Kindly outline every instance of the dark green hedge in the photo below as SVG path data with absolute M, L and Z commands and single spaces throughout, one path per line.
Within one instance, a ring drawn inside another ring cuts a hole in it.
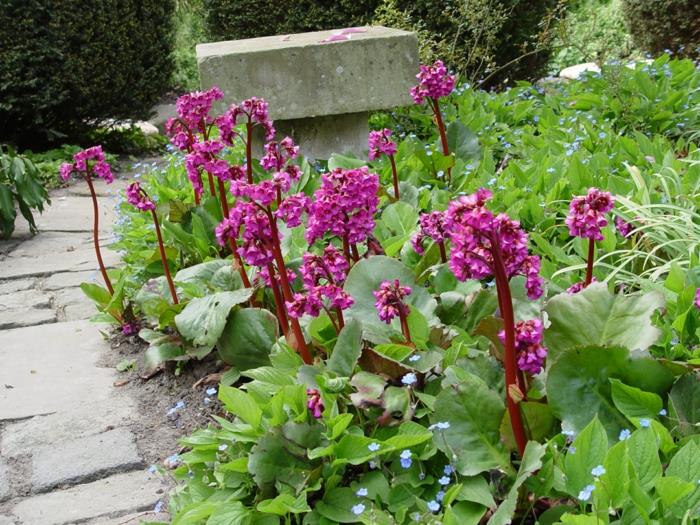
M 379 0 L 203 0 L 206 14 L 207 29 L 213 40 L 227 40 L 340 28 L 369 24 Z
M 631 35 L 636 46 L 655 55 L 667 50 L 689 56 L 700 56 L 697 48 L 700 44 L 700 0 L 623 0 L 623 12 Z
M 48 2 L 44 0 L 0 0 L 0 141 L 13 141 L 23 145 L 35 145 L 53 136 L 79 134 L 85 121 L 91 119 L 144 117 L 167 88 L 172 71 L 173 12 L 175 0 L 62 0 Z

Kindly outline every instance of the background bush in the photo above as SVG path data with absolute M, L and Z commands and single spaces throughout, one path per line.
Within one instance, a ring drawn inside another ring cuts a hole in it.
M 623 8 L 626 21 L 635 44 L 640 48 L 653 54 L 658 54 L 667 49 L 688 56 L 700 56 L 700 2 L 696 0 L 623 0 Z
M 169 85 L 172 71 L 172 16 L 175 0 L 62 0 L 58 2 L 47 2 L 43 0 L 0 0 L 0 141 L 13 141 L 25 147 L 68 135 L 74 136 L 81 133 L 86 120 L 110 118 L 143 118 Z
M 206 11 L 206 23 L 208 32 L 214 40 L 227 40 L 293 33 L 366 25 L 370 22 L 379 0 L 203 0 Z

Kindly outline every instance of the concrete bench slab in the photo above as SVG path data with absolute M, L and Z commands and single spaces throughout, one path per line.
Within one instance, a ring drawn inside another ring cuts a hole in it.
M 368 112 L 412 104 L 409 90 L 415 83 L 419 65 L 417 37 L 414 33 L 380 26 L 367 27 L 201 44 L 196 49 L 202 89 L 218 86 L 225 92 L 224 107 L 254 96 L 263 98 L 269 102 L 270 115 L 280 133 L 291 133 L 307 156 L 326 159 L 332 152 L 361 154 L 367 150 Z

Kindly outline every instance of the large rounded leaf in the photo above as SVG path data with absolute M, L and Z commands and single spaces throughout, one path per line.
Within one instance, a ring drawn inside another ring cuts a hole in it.
M 355 302 L 345 315 L 349 318 L 355 318 L 362 321 L 366 336 L 371 332 L 373 342 L 389 342 L 389 334 L 393 331 L 400 332 L 400 324 L 398 319 L 394 319 L 391 325 L 387 325 L 379 319 L 375 305 L 376 300 L 372 292 L 378 289 L 382 281 L 398 279 L 402 285 L 411 287 L 412 292 L 405 301 L 422 313 L 430 326 L 438 325 L 439 321 L 435 314 L 437 303 L 424 287 L 417 284 L 413 272 L 399 261 L 385 256 L 372 256 L 355 264 L 349 273 L 344 286 L 345 291 L 351 295 Z
M 273 314 L 266 310 L 255 308 L 247 308 L 235 311 L 231 314 L 217 343 L 217 347 L 222 360 L 240 370 L 246 370 L 270 364 L 269 355 L 272 347 L 278 337 L 278 327 L 276 318 Z
M 674 379 L 670 371 L 645 353 L 641 352 L 632 352 L 625 348 L 613 347 L 590 346 L 581 348 L 573 348 L 563 351 L 552 364 L 548 372 L 546 385 L 549 404 L 557 417 L 562 421 L 564 426 L 579 433 L 597 414 L 611 439 L 616 439 L 621 429 L 629 424 L 626 418 L 618 411 L 613 402 L 611 391 L 611 378 L 619 379 L 624 384 L 661 395 L 669 389 Z
M 552 359 L 565 349 L 577 346 L 604 345 L 622 346 L 631 350 L 645 350 L 658 339 L 660 332 L 651 322 L 651 315 L 664 305 L 664 298 L 660 293 L 654 292 L 638 295 L 611 294 L 604 283 L 594 283 L 579 293 L 571 295 L 567 293 L 560 294 L 552 298 L 545 307 L 551 326 L 546 330 L 545 341 Z

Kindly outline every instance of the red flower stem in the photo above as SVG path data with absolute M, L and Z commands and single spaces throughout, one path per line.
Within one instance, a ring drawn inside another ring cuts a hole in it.
M 210 192 L 211 195 L 215 197 L 217 196 L 215 185 L 212 174 L 211 173 L 207 173 L 209 186 Z
M 350 247 L 349 242 L 347 238 L 347 235 L 343 235 L 342 241 L 343 243 L 343 252 L 346 259 L 351 266 L 352 266 L 353 262 L 354 262 L 351 256 L 350 251 Z
M 593 268 L 595 248 L 595 241 L 589 237 L 587 265 L 585 281 L 583 286 L 584 288 L 591 284 L 593 276 Z
M 246 123 L 246 171 L 247 179 L 249 184 L 253 184 L 252 167 L 252 132 L 253 126 L 250 121 Z
M 226 195 L 226 189 L 223 180 L 217 177 L 219 190 L 221 205 L 224 218 L 228 218 L 229 214 L 229 208 Z
M 193 188 L 195 203 L 197 205 L 201 204 L 200 203 L 200 197 L 197 191 Z
M 402 313 L 399 313 L 400 322 L 401 324 L 402 332 L 406 340 L 409 345 L 413 345 L 411 337 L 410 331 L 407 320 L 407 316 Z
M 354 262 L 358 262 L 360 258 L 358 249 L 356 244 L 352 243 L 350 246 Z
M 338 323 L 338 331 L 342 330 L 345 324 L 344 322 L 344 318 L 341 307 L 336 307 L 335 309 L 337 317 Z
M 447 262 L 447 257 L 444 242 L 438 242 L 439 251 L 440 251 L 441 260 L 442 264 Z
M 267 267 L 271 282 L 271 287 L 273 292 L 278 320 L 280 324 L 283 335 L 286 337 L 288 333 L 289 327 L 287 316 L 285 311 L 285 307 L 280 289 L 276 279 L 274 267 L 272 263 L 268 263 Z
M 94 246 L 98 263 L 102 276 L 110 295 L 114 295 L 114 291 L 106 270 L 101 254 L 99 242 L 99 212 L 97 198 L 91 177 L 89 167 L 84 177 L 88 185 L 92 197 L 94 221 L 93 226 L 93 238 Z
M 524 429 L 519 405 L 511 396 L 511 387 L 521 388 L 518 381 L 517 364 L 515 348 L 515 326 L 512 300 L 505 266 L 498 242 L 492 242 L 493 266 L 499 300 L 499 306 L 504 323 L 505 340 L 504 353 L 506 403 L 516 444 L 521 457 L 523 456 L 527 442 L 526 434 Z
M 446 131 L 439 104 L 438 99 L 434 98 L 431 98 L 434 113 L 440 137 L 443 153 L 444 156 L 449 156 L 450 154 L 449 147 L 446 135 Z M 447 168 L 447 176 L 448 183 L 451 179 L 451 168 Z
M 391 165 L 392 169 L 392 173 L 394 193 L 394 197 L 396 200 L 400 199 L 399 187 L 398 174 L 396 165 L 395 160 L 393 155 L 388 155 Z
M 229 239 L 229 243 L 232 253 L 234 262 L 233 267 L 237 269 L 244 285 L 247 288 L 251 288 L 251 284 L 246 272 L 242 261 L 238 252 L 238 247 L 235 239 Z
M 151 210 L 159 246 L 160 254 L 165 274 L 173 301 L 174 305 L 179 303 L 175 288 L 170 272 L 167 260 L 159 222 L 155 210 Z
M 269 220 L 271 233 L 273 242 L 272 251 L 280 278 L 282 292 L 285 300 L 291 303 L 293 299 L 291 288 L 287 276 L 286 266 L 281 252 L 279 236 L 275 219 L 269 207 L 265 210 Z M 289 320 L 296 342 L 297 348 L 305 364 L 312 364 L 312 359 L 301 329 L 298 320 L 288 315 Z

